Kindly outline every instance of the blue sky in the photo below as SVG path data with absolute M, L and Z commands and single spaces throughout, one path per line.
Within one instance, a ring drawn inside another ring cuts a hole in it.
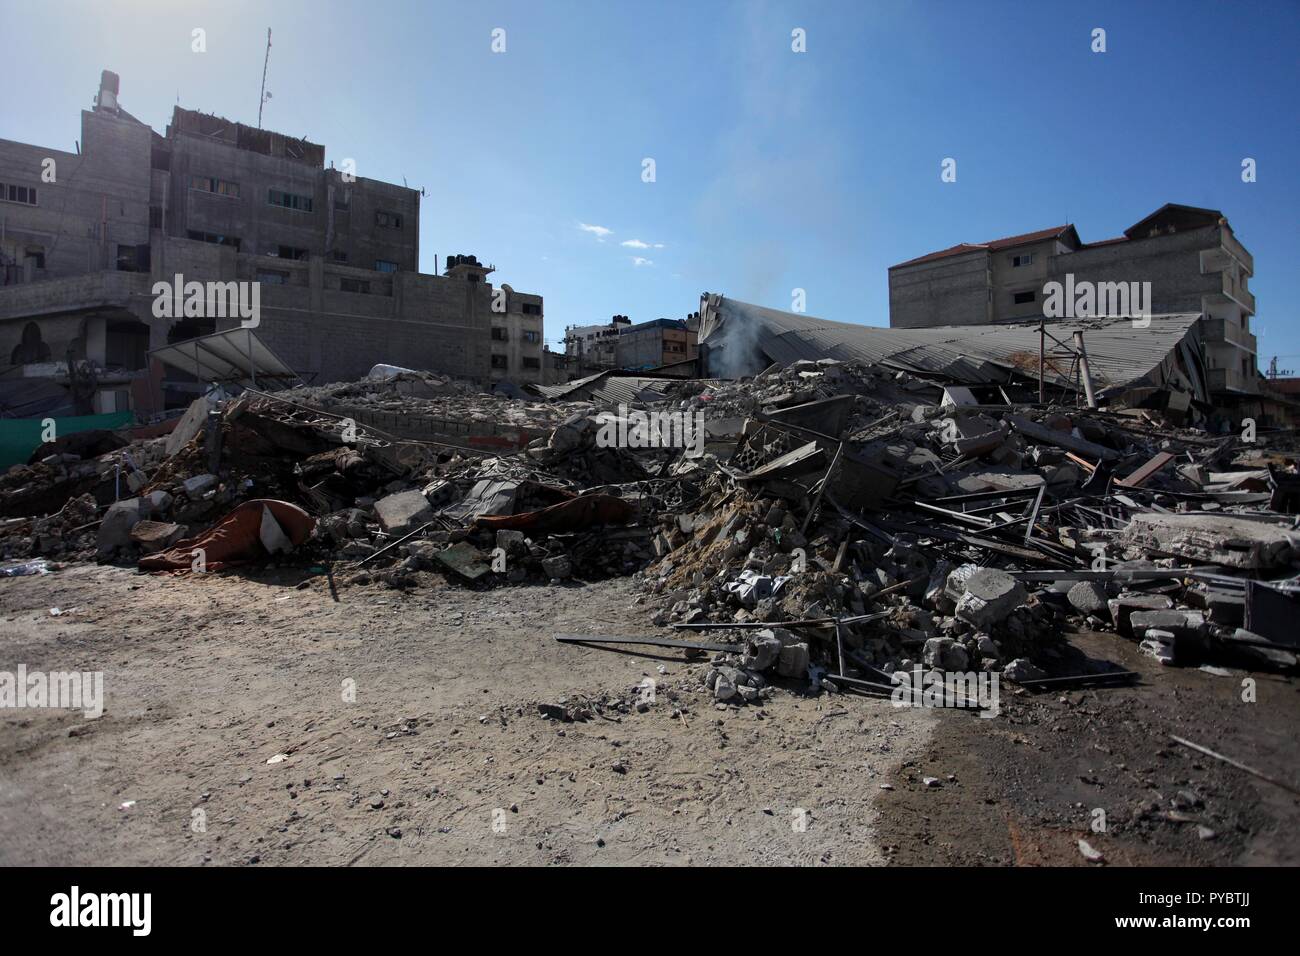
M 564 326 L 605 321 L 616 312 L 640 320 L 692 312 L 703 290 L 788 309 L 793 287 L 807 290 L 807 312 L 844 321 L 888 325 L 887 266 L 936 249 L 1074 222 L 1085 242 L 1111 237 L 1167 201 L 1222 209 L 1254 258 L 1261 364 L 1282 353 L 1281 366 L 1300 370 L 1300 180 L 1295 171 L 1300 152 L 1300 4 L 1293 2 L 871 2 L 468 2 L 244 1 L 1 2 L 7 75 L 30 78 L 5 98 L 0 137 L 70 149 L 103 67 L 122 74 L 121 104 L 161 132 L 175 103 L 255 124 L 266 28 L 274 29 L 264 126 L 326 144 L 328 161 L 355 157 L 360 175 L 426 188 L 421 220 L 422 270 L 451 253 L 472 253 L 498 267 L 493 280 L 545 296 L 547 341 L 561 340 Z M 940 161 L 957 159 L 957 183 L 940 182 Z M 1241 182 L 1242 157 L 1258 161 L 1258 182 Z M 807 53 L 791 52 L 791 29 L 806 30 Z M 1106 29 L 1107 52 L 1090 51 L 1094 27 Z M 195 27 L 206 30 L 207 52 L 190 50 Z M 656 182 L 642 182 L 642 160 L 654 158 Z M 494 28 L 505 29 L 506 52 L 491 50 Z

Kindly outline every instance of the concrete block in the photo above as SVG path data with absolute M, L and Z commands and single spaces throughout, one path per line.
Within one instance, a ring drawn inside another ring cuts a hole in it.
M 434 512 L 422 492 L 415 489 L 388 496 L 376 501 L 374 507 L 375 513 L 383 529 L 391 534 L 400 535 L 407 533 L 434 519 Z

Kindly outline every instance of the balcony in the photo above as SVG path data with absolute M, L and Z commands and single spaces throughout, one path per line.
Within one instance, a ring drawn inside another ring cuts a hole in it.
M 1224 344 L 1233 345 L 1252 353 L 1256 352 L 1256 337 L 1241 326 L 1239 322 L 1223 318 L 1208 318 L 1200 320 L 1199 330 L 1203 341 L 1208 344 Z
M 1207 372 L 1207 383 L 1211 392 L 1231 392 L 1247 394 L 1258 392 L 1258 377 L 1254 375 L 1248 375 L 1235 368 L 1209 368 Z
M 1223 227 L 1219 230 L 1223 249 L 1235 258 L 1246 270 L 1249 274 L 1253 275 L 1254 271 L 1253 256 L 1237 241 L 1229 228 Z

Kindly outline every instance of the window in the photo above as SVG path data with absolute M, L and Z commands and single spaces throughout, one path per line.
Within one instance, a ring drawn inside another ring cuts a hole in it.
M 340 278 L 340 287 L 341 291 L 364 294 L 369 294 L 370 290 L 370 283 L 366 280 L 360 280 L 352 278 Z
M 530 303 L 523 303 L 521 307 L 523 315 L 541 315 L 541 308 L 540 304 Z
M 273 285 L 284 285 L 288 283 L 290 273 L 286 272 L 273 270 L 259 270 L 256 275 L 257 281 L 264 284 Z
M 307 249 L 282 245 L 278 245 L 274 251 L 267 254 L 280 258 L 297 261 L 305 260 L 309 257 L 309 253 Z
M 1029 253 L 1027 254 L 1017 255 L 1012 257 L 1012 263 L 1013 267 L 1020 267 L 1032 264 L 1034 259 L 1034 254 Z
M 490 364 L 493 369 L 508 369 L 508 363 L 507 356 L 500 354 L 492 354 Z
M 25 258 L 33 263 L 33 268 L 42 270 L 45 269 L 45 253 L 43 247 L 27 247 L 25 251 Z
M 193 230 L 187 230 L 187 237 L 188 239 L 222 245 L 233 246 L 236 251 L 239 252 L 241 240 L 237 237 L 233 237 L 220 234 L 215 234 Z
M 348 255 L 346 251 L 338 250 L 332 250 L 330 254 L 331 259 L 336 262 L 345 263 L 348 261 Z
M 335 192 L 333 203 L 335 210 L 342 211 L 350 211 L 350 190 L 339 189 Z
M 540 341 L 540 333 L 536 331 L 526 330 L 523 334 L 523 338 L 526 343 L 535 344 Z
M 35 187 L 31 187 L 0 183 L 0 199 L 10 202 L 31 205 L 37 205 L 37 191 Z
M 402 218 L 399 214 L 383 211 L 376 211 L 375 218 L 376 225 L 400 230 L 402 227 Z
M 150 228 L 163 228 L 163 218 L 162 207 L 158 206 L 149 206 Z
M 1035 292 L 1031 291 L 1013 293 L 1013 303 L 1017 305 L 1024 304 L 1031 304 L 1035 302 L 1036 296 Z
M 386 260 L 375 260 L 375 270 L 386 273 L 394 273 L 398 271 L 398 263 Z
M 508 333 L 506 328 L 493 326 L 491 330 L 491 339 L 495 341 L 501 341 L 503 342 L 508 340 Z
M 239 183 L 227 181 L 212 177 L 191 176 L 189 189 L 207 192 L 232 198 L 239 198 Z
M 536 357 L 526 356 L 522 358 L 522 367 L 526 369 L 536 369 L 540 368 L 540 360 Z
M 313 199 L 309 196 L 294 194 L 271 188 L 268 192 L 268 204 L 309 213 L 313 211 Z

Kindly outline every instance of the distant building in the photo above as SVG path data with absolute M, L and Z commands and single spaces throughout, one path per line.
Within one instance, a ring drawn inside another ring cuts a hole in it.
M 576 361 L 581 369 L 592 372 L 617 367 L 617 340 L 621 331 L 631 325 L 631 320 L 626 315 L 614 315 L 609 323 L 593 325 L 565 327 L 565 353 Z
M 616 343 L 616 363 L 618 368 L 632 370 L 646 370 L 696 359 L 698 353 L 698 341 L 697 330 L 689 327 L 687 320 L 677 320 L 661 318 L 621 328 Z
M 1209 388 L 1215 393 L 1253 394 L 1260 388 L 1255 336 L 1249 330 L 1256 303 L 1247 285 L 1253 273 L 1253 256 L 1239 243 L 1222 212 L 1168 203 L 1127 229 L 1121 237 L 1084 244 L 1072 224 L 983 243 L 964 243 L 903 262 L 889 269 L 890 327 L 922 328 L 1036 320 L 1044 316 L 1045 286 L 1050 282 L 1079 284 L 1150 283 L 1150 301 L 1144 303 L 1152 314 L 1199 312 Z
M 259 283 L 261 311 L 257 334 L 307 381 L 354 380 L 382 361 L 480 380 L 542 381 L 542 297 L 487 284 L 491 269 L 472 257 L 452 256 L 443 275 L 419 273 L 419 191 L 325 166 L 324 146 L 176 106 L 163 136 L 120 107 L 118 76 L 105 70 L 94 107 L 82 113 L 82 136 L 75 153 L 0 139 L 0 363 L 0 377 L 15 378 L 33 361 L 65 365 L 69 356 L 98 369 L 94 411 L 155 411 L 183 403 L 202 385 L 146 359 L 151 348 L 240 325 L 240 318 L 207 314 L 159 318 L 154 313 L 154 285 L 183 275 L 184 281 Z

